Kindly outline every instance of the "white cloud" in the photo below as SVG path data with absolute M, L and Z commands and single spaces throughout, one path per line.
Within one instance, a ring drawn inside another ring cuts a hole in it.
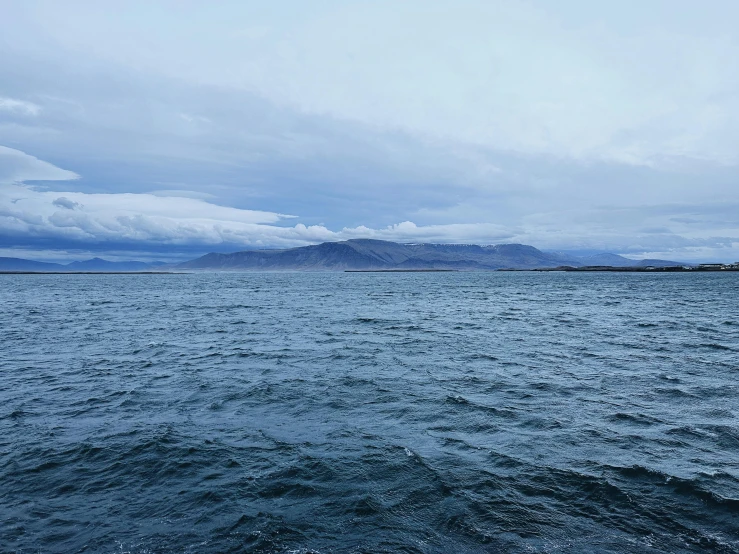
M 0 97 L 0 112 L 3 111 L 30 116 L 37 116 L 41 111 L 41 107 L 33 103 L 6 97 Z
M 59 192 L 35 190 L 23 185 L 6 183 L 0 186 L 0 232 L 25 236 L 56 238 L 86 242 L 127 241 L 131 242 L 168 244 L 196 244 L 245 243 L 255 234 L 264 234 L 265 229 L 287 217 L 276 213 L 232 208 L 212 204 L 198 199 L 179 197 L 161 197 L 148 194 L 88 194 L 77 192 Z
M 140 243 L 143 249 L 152 244 L 191 245 L 216 245 L 225 244 L 248 247 L 284 247 L 355 238 L 372 238 L 401 241 L 453 242 L 458 241 L 491 243 L 510 238 L 510 233 L 502 226 L 490 224 L 465 224 L 418 226 L 408 221 L 378 229 L 361 226 L 333 231 L 321 225 L 276 226 L 288 216 L 279 214 L 218 206 L 199 199 L 179 197 L 160 197 L 147 194 L 92 194 L 35 190 L 22 184 L 0 184 L 0 234 L 51 238 L 88 243 L 113 242 Z
M 0 146 L 0 183 L 16 183 L 28 181 L 59 181 L 70 180 L 80 178 L 77 174 L 73 172 L 61 169 L 49 163 L 38 159 L 21 151 L 3 146 Z
M 246 210 L 216 205 L 197 198 L 126 193 L 110 194 L 93 194 L 69 191 L 61 192 L 39 190 L 21 183 L 29 181 L 68 180 L 79 178 L 77 174 L 60 168 L 17 150 L 0 146 L 0 231 L 13 235 L 58 238 L 91 242 L 117 241 L 212 244 L 231 242 L 239 243 L 263 226 L 276 223 L 291 216 L 264 211 Z
M 215 198 L 213 194 L 202 192 L 193 191 L 181 189 L 165 189 L 159 190 L 149 191 L 148 194 L 161 197 L 173 197 L 192 198 L 204 200 Z

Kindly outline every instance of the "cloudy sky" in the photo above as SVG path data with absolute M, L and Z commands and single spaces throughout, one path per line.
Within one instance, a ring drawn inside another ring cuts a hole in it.
M 739 2 L 732 0 L 556 0 L 322 0 L 226 1 L 0 0 L 0 255 L 52 260 L 81 259 L 97 255 L 113 259 L 178 259 L 209 252 L 304 245 L 329 240 L 369 237 L 410 242 L 525 243 L 549 250 L 609 252 L 692 261 L 739 261 Z

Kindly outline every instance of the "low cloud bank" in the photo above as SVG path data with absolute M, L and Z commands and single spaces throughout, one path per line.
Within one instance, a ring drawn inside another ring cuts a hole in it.
M 224 207 L 194 198 L 156 196 L 151 194 L 95 194 L 43 191 L 21 184 L 2 184 L 0 188 L 0 234 L 19 244 L 30 245 L 35 240 L 47 245 L 52 243 L 79 248 L 95 245 L 97 249 L 125 244 L 142 252 L 160 251 L 167 245 L 192 252 L 235 250 L 251 248 L 281 248 L 357 238 L 371 238 L 402 242 L 465 243 L 487 244 L 506 243 L 524 243 L 547 249 L 585 248 L 634 254 L 637 258 L 647 256 L 687 260 L 719 259 L 732 261 L 739 256 L 739 238 L 731 235 L 722 237 L 706 236 L 685 237 L 661 232 L 652 232 L 636 238 L 627 232 L 604 228 L 595 233 L 585 225 L 558 229 L 546 224 L 514 228 L 492 223 L 464 223 L 421 225 L 406 221 L 380 228 L 363 226 L 347 227 L 334 231 L 322 225 L 287 224 L 292 216 L 277 213 Z M 628 248 L 618 248 L 617 244 L 627 244 Z
M 248 210 L 218 205 L 196 196 L 173 195 L 163 196 L 158 193 L 91 193 L 45 190 L 33 181 L 74 180 L 78 175 L 16 150 L 0 147 L 0 246 L 6 247 L 2 254 L 8 255 L 8 249 L 40 250 L 115 251 L 123 248 L 159 258 L 178 257 L 215 250 L 221 251 L 254 248 L 281 248 L 357 238 L 371 238 L 402 242 L 470 243 L 482 244 L 515 243 L 531 244 L 544 249 L 587 249 L 691 261 L 713 259 L 732 261 L 739 258 L 739 231 L 732 206 L 713 206 L 714 213 L 696 214 L 695 207 L 687 204 L 655 208 L 645 207 L 617 210 L 613 209 L 558 211 L 529 215 L 513 225 L 482 222 L 445 223 L 422 225 L 407 221 L 376 228 L 364 226 L 348 227 L 335 231 L 323 225 L 289 224 L 296 216 L 267 211 Z M 644 229 L 643 222 L 647 219 L 655 225 Z
M 52 239 L 83 243 L 140 243 L 143 248 L 152 243 L 162 244 L 203 246 L 227 244 L 236 247 L 287 247 L 354 238 L 373 238 L 398 241 L 469 242 L 492 243 L 512 239 L 513 235 L 503 226 L 486 223 L 476 223 L 418 226 L 409 220 L 378 229 L 361 226 L 333 231 L 322 225 L 279 225 L 296 216 L 271 212 L 241 209 L 217 205 L 200 198 L 159 194 L 59 192 L 42 190 L 26 183 L 33 181 L 68 180 L 79 178 L 75 173 L 61 169 L 17 150 L 0 146 L 0 234 L 22 238 Z
M 203 246 L 225 244 L 248 247 L 284 247 L 355 238 L 373 238 L 398 241 L 448 242 L 453 241 L 494 243 L 513 238 L 504 227 L 493 224 L 460 224 L 419 226 L 409 221 L 378 229 L 361 226 L 333 231 L 321 225 L 307 226 L 301 223 L 291 226 L 277 225 L 293 216 L 269 212 L 248 210 L 220 206 L 198 199 L 171 196 L 163 197 L 150 194 L 89 194 L 74 192 L 41 191 L 22 184 L 0 184 L 0 233 L 20 237 L 63 239 L 84 243 L 137 242 L 144 246 L 150 243 Z

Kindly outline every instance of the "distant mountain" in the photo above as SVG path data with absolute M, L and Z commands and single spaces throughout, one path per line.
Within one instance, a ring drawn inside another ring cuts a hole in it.
M 42 262 L 10 257 L 0 257 L 0 271 L 65 271 L 65 266 L 60 264 Z
M 571 257 L 545 253 L 531 246 L 516 244 L 508 244 L 491 246 L 432 244 L 401 244 L 385 241 L 366 239 L 355 239 L 341 242 L 329 242 L 316 245 L 280 250 L 257 250 L 223 254 L 212 253 L 191 261 L 174 266 L 179 269 L 224 270 L 327 270 L 424 269 L 491 270 L 505 268 L 529 269 L 565 265 L 582 266 L 581 262 Z
M 578 256 L 575 258 L 585 266 L 600 266 L 623 267 L 669 267 L 674 266 L 691 265 L 680 262 L 656 259 L 634 260 L 619 255 L 607 253 L 599 254 L 585 256 Z
M 636 265 L 639 262 L 619 255 L 607 253 L 599 254 L 585 256 L 578 256 L 577 258 L 584 266 L 601 266 L 624 267 L 628 267 Z
M 671 261 L 658 259 L 645 259 L 641 260 L 637 260 L 635 265 L 642 267 L 661 267 L 684 266 L 693 266 L 696 264 L 690 264 L 682 262 Z
M 108 261 L 97 257 L 89 260 L 72 262 L 64 266 L 66 271 L 151 271 L 154 266 L 153 264 L 137 261 L 126 261 L 118 262 Z
M 367 239 L 355 239 L 341 242 L 328 242 L 316 245 L 278 250 L 251 250 L 227 254 L 211 253 L 196 259 L 178 264 L 159 262 L 122 261 L 115 262 L 97 258 L 65 264 L 49 263 L 13 258 L 0 258 L 0 271 L 77 272 L 121 272 L 186 270 L 227 271 L 266 271 L 299 270 L 308 271 L 441 269 L 452 270 L 538 269 L 558 267 L 611 266 L 616 267 L 653 266 L 658 267 L 684 265 L 680 263 L 661 260 L 633 260 L 613 254 L 582 256 L 545 252 L 531 246 L 519 244 L 507 244 L 488 246 L 457 244 L 402 244 L 386 241 Z
M 119 272 L 151 271 L 161 266 L 165 265 L 164 262 L 156 262 L 148 263 L 136 261 L 129 261 L 115 262 L 109 261 L 99 258 L 94 258 L 89 260 L 72 262 L 68 264 L 64 264 L 41 262 L 17 258 L 4 257 L 0 257 L 0 271 L 23 271 L 46 272 L 68 272 L 72 271 Z

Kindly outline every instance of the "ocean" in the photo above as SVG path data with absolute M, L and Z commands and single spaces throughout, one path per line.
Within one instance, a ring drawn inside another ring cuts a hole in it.
M 0 275 L 0 551 L 12 553 L 81 552 L 132 553 L 262 552 L 266 553 L 739 552 L 739 273 L 648 274 L 457 272 L 447 273 L 237 273 L 137 275 Z

